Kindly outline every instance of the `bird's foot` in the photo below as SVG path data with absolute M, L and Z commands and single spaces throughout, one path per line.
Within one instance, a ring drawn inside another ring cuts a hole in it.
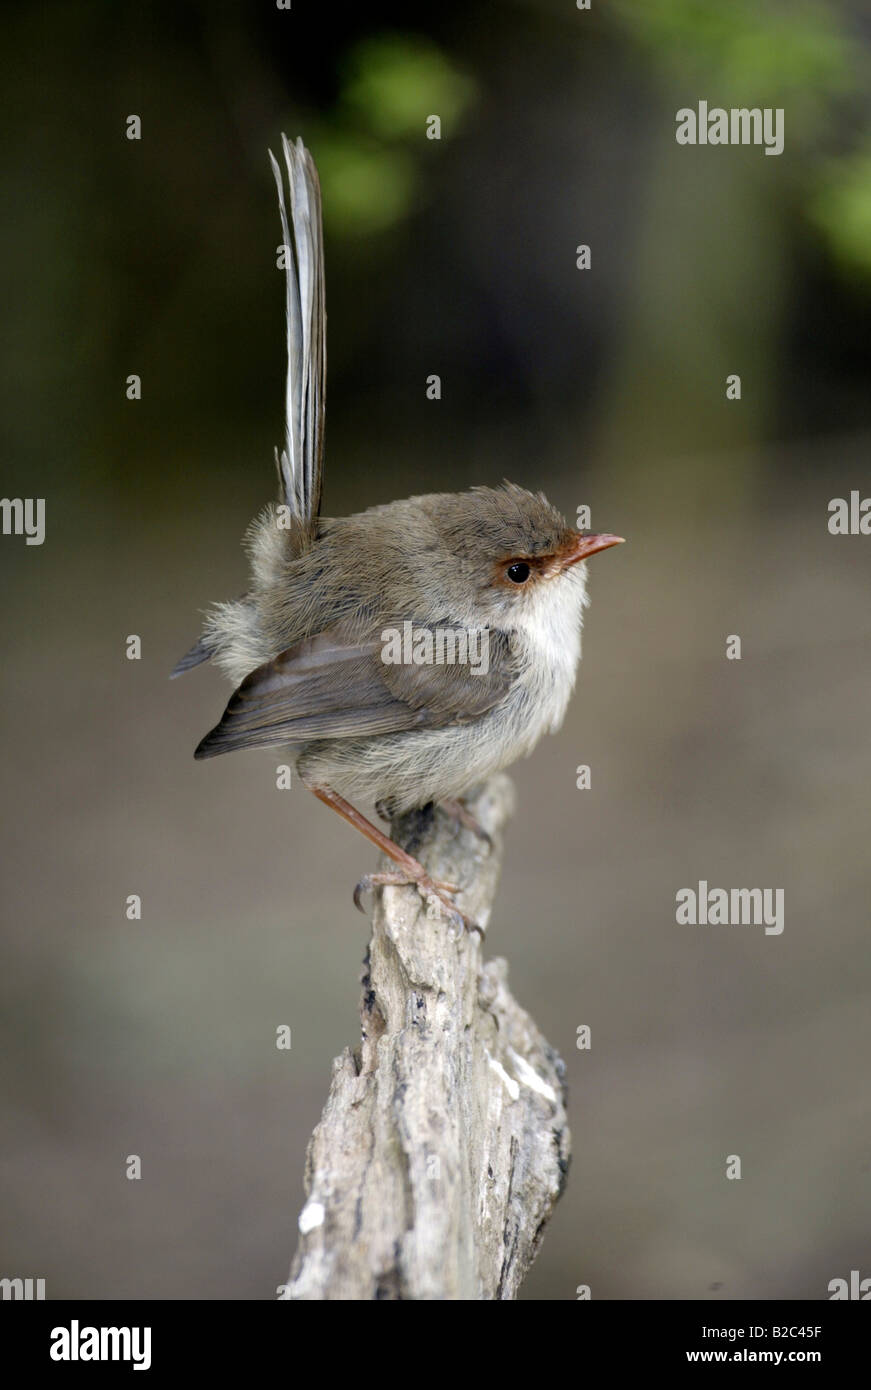
M 361 900 L 363 894 L 383 886 L 406 886 L 415 885 L 427 903 L 427 916 L 445 914 L 460 936 L 467 931 L 477 931 L 484 937 L 484 929 L 464 914 L 451 899 L 459 890 L 458 885 L 432 879 L 420 865 L 418 872 L 409 868 L 366 874 L 356 885 L 353 896 L 355 904 L 360 911 L 365 911 Z

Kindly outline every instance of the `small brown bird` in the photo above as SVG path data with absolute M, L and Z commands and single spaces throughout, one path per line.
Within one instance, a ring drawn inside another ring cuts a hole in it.
M 288 746 L 303 783 L 396 862 L 397 873 L 367 875 L 354 893 L 385 883 L 416 883 L 423 894 L 436 896 L 454 922 L 473 927 L 452 901 L 456 886 L 430 880 L 422 865 L 355 809 L 353 800 L 372 800 L 387 816 L 437 802 L 462 816 L 462 797 L 489 776 L 530 752 L 543 734 L 560 727 L 576 678 L 586 597 L 586 558 L 623 540 L 611 534 L 584 535 L 571 528 L 545 498 L 514 485 L 412 497 L 337 520 L 319 517 L 322 490 L 326 353 L 320 190 L 313 160 L 302 144 L 282 141 L 286 180 L 272 153 L 287 264 L 287 343 L 286 444 L 277 461 L 281 496 L 252 524 L 247 537 L 253 577 L 245 596 L 210 609 L 201 638 L 174 669 L 175 676 L 212 657 L 237 686 L 219 724 L 199 744 L 194 756 L 203 759 L 243 747 Z

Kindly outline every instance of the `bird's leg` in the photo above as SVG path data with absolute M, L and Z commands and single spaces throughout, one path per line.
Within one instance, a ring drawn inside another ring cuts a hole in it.
M 455 821 L 484 841 L 490 850 L 494 846 L 491 836 L 481 825 L 461 799 L 447 799 L 439 802 L 439 806 Z
M 311 786 L 310 790 L 325 804 L 335 811 L 399 866 L 399 872 L 369 874 L 359 881 L 354 892 L 354 902 L 362 912 L 361 895 L 377 886 L 415 884 L 424 897 L 435 897 L 443 906 L 452 920 L 463 930 L 481 929 L 462 913 L 451 900 L 451 896 L 458 891 L 458 886 L 430 878 L 422 864 L 398 845 L 383 831 L 373 824 L 340 795 L 328 787 Z

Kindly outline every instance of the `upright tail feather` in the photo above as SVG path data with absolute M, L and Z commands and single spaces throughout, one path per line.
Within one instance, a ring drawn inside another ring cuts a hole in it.
M 326 328 L 323 245 L 320 191 L 315 164 L 300 138 L 293 144 L 282 134 L 283 170 L 270 150 L 270 159 L 277 187 L 286 263 L 287 378 L 286 389 L 286 436 L 284 449 L 276 457 L 285 504 L 304 531 L 313 536 L 321 504 L 326 380 Z
M 326 371 L 326 327 L 323 244 L 320 189 L 315 164 L 300 138 L 293 144 L 282 134 L 283 169 L 270 150 L 269 155 L 277 187 L 285 257 L 287 366 L 285 445 L 276 458 L 283 503 L 288 507 L 293 524 L 281 530 L 293 554 L 305 549 L 317 534 L 322 492 Z M 229 650 L 241 666 L 251 655 L 251 666 L 260 664 L 249 651 L 256 629 L 250 611 L 241 603 L 217 605 L 218 618 L 208 624 L 203 637 L 182 657 L 172 672 L 173 678 Z M 261 528 L 274 528 L 271 510 L 261 518 Z

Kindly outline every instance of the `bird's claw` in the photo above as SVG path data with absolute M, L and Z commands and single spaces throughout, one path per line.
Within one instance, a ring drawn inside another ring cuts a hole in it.
M 358 910 L 365 914 L 366 910 L 361 900 L 363 895 L 372 891 L 377 887 L 391 885 L 400 886 L 406 884 L 410 881 L 407 876 L 397 872 L 398 873 L 374 873 L 364 875 L 355 886 L 353 893 L 353 901 Z
M 357 884 L 353 893 L 354 902 L 360 912 L 366 912 L 361 900 L 363 895 L 378 887 L 389 886 L 416 886 L 421 894 L 427 901 L 427 915 L 431 916 L 430 907 L 436 906 L 436 915 L 445 914 L 452 926 L 456 928 L 458 937 L 474 930 L 484 937 L 484 929 L 465 915 L 451 900 L 451 895 L 459 891 L 459 885 L 433 879 L 427 874 L 415 875 L 406 871 L 387 871 L 364 875 Z

